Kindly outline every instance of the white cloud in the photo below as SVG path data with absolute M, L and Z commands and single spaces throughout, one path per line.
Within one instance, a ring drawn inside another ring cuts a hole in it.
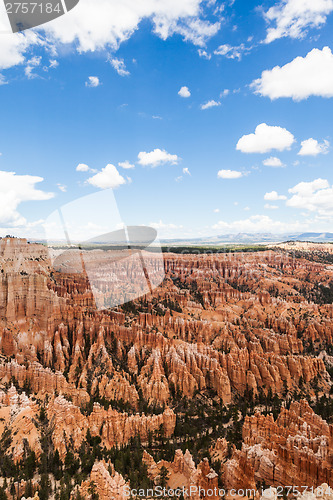
M 205 110 L 210 108 L 220 106 L 221 104 L 221 103 L 214 100 L 211 100 L 201 105 L 201 110 Z
M 0 54 L 0 71 L 18 65 L 23 64 L 25 60 L 25 52 L 32 47 L 39 45 L 39 46 L 44 45 L 44 42 L 36 32 L 29 30 L 23 33 L 9 33 L 9 28 L 7 14 L 3 11 L 1 9 L 5 9 L 3 4 L 0 8 L 0 28 L 1 35 Z
M 100 81 L 98 77 L 94 76 L 89 76 L 88 79 L 89 80 L 85 82 L 85 86 L 87 87 L 94 88 L 99 86 L 100 85 Z
M 66 192 L 67 190 L 67 186 L 64 185 L 59 183 L 57 185 L 58 189 L 62 192 Z
M 25 69 L 25 75 L 30 79 L 34 78 L 38 76 L 37 74 L 33 73 L 33 70 L 39 66 L 40 66 L 42 58 L 41 56 L 35 56 L 33 57 L 27 61 Z
M 131 169 L 135 168 L 135 165 L 130 163 L 130 162 L 126 160 L 127 161 L 121 162 L 120 163 L 119 161 L 118 166 L 125 169 Z
M 129 0 L 123 3 L 116 0 L 98 0 L 98 10 L 96 14 L 96 0 L 80 0 L 79 4 L 66 15 L 45 24 L 33 31 L 29 30 L 23 33 L 12 34 L 4 4 L 0 4 L 0 29 L 1 35 L 0 58 L 0 70 L 12 67 L 24 63 L 26 52 L 34 45 L 44 46 L 48 53 L 56 55 L 60 45 L 66 45 L 66 53 L 77 51 L 79 53 L 107 50 L 115 51 L 138 30 L 140 23 L 145 19 L 151 22 L 153 32 L 164 40 L 174 35 L 180 35 L 183 39 L 203 48 L 210 39 L 217 34 L 221 25 L 220 21 L 216 22 L 207 21 L 203 0 Z M 119 73 L 123 75 L 127 74 L 127 70 L 121 64 L 120 59 Z M 44 34 L 41 37 L 38 32 Z
M 303 230 L 307 228 L 307 224 L 303 224 L 298 222 L 286 222 L 274 220 L 270 217 L 266 215 L 253 215 L 247 219 L 230 222 L 220 221 L 216 224 L 212 226 L 213 229 L 227 233 L 236 233 L 240 232 L 253 233 L 259 233 L 263 232 L 274 233 L 281 233 L 299 231 Z
M 215 213 L 219 213 L 220 211 L 220 209 L 216 208 L 218 209 L 214 209 L 213 212 Z
M 186 86 L 182 86 L 178 93 L 179 96 L 183 98 L 189 98 L 191 96 L 191 92 L 190 92 L 188 87 Z
M 280 159 L 276 157 L 270 157 L 263 161 L 263 165 L 275 168 L 284 167 L 284 165 Z
M 90 170 L 90 167 L 88 165 L 84 164 L 80 164 L 76 167 L 76 171 L 81 172 L 86 172 Z
M 233 170 L 219 170 L 217 176 L 219 177 L 217 178 L 228 179 L 235 179 L 243 177 L 244 174 L 242 172 Z
M 56 68 L 60 65 L 59 64 L 57 60 L 50 60 L 49 68 Z
M 267 70 L 263 72 L 260 78 L 251 83 L 251 87 L 256 93 L 269 98 L 272 100 L 280 98 L 291 98 L 296 101 L 306 99 L 311 96 L 318 96 L 328 98 L 333 96 L 333 55 L 329 47 L 325 47 L 321 50 L 315 48 L 304 57 L 297 57 L 289 63 L 281 67 L 277 66 L 271 70 Z
M 157 166 L 168 163 L 173 164 L 177 164 L 180 159 L 177 155 L 167 153 L 166 151 L 157 148 L 150 152 L 140 152 L 138 155 L 139 164 L 143 166 L 157 167 Z
M 301 148 L 299 152 L 298 151 L 298 155 L 303 156 L 316 156 L 320 154 L 324 154 L 328 153 L 329 145 L 330 147 L 329 141 L 325 140 L 324 141 L 324 142 L 320 144 L 317 140 L 311 138 L 309 139 L 301 142 Z
M 106 167 L 102 168 L 102 170 L 93 176 L 87 179 L 88 183 L 94 186 L 102 189 L 115 188 L 119 187 L 121 185 L 126 183 L 125 179 L 121 176 L 115 166 L 109 163 Z
M 128 40 L 137 29 L 143 19 L 149 19 L 153 25 L 153 31 L 164 40 L 175 34 L 181 35 L 184 39 L 202 47 L 213 36 L 217 33 L 220 27 L 220 23 L 211 23 L 200 18 L 202 11 L 202 0 L 129 0 L 123 3 L 116 0 L 99 0 L 97 14 L 96 10 L 96 0 L 80 0 L 79 4 L 65 16 L 46 24 L 44 28 L 54 41 L 66 44 L 76 43 L 79 52 L 94 51 L 109 48 L 116 50 L 122 42 Z
M 264 208 L 267 209 L 271 210 L 275 210 L 279 208 L 277 205 L 265 204 Z
M 310 182 L 302 182 L 288 190 L 293 196 L 286 202 L 287 206 L 307 210 L 312 212 L 316 212 L 320 215 L 327 216 L 333 216 L 333 188 L 326 179 L 319 178 Z
M 155 32 L 165 40 L 174 34 L 178 34 L 182 36 L 186 42 L 188 41 L 200 47 L 205 47 L 208 40 L 217 34 L 221 25 L 219 21 L 213 24 L 208 21 L 196 18 L 184 23 L 179 22 L 178 25 L 174 22 L 172 26 L 170 23 L 165 24 L 160 27 L 155 28 Z
M 212 56 L 206 51 L 202 49 L 198 49 L 198 52 L 199 56 L 205 59 L 210 60 Z
M 264 199 L 267 201 L 271 201 L 286 200 L 287 198 L 287 197 L 283 195 L 279 195 L 276 191 L 270 191 L 272 192 L 268 192 L 264 195 Z
M 246 48 L 244 44 L 242 44 L 238 46 L 232 46 L 228 44 L 223 44 L 218 47 L 214 52 L 215 55 L 220 55 L 230 59 L 236 59 L 241 60 L 243 54 L 249 51 L 250 50 Z
M 220 94 L 221 99 L 222 97 L 226 97 L 230 94 L 230 90 L 228 89 L 224 89 Z
M 278 39 L 284 37 L 297 38 L 301 38 L 305 35 L 308 28 L 318 27 L 326 22 L 327 15 L 333 11 L 333 0 L 283 0 L 269 9 L 264 15 L 265 19 L 270 23 L 274 23 L 275 27 L 269 27 L 267 31 L 266 44 Z
M 191 174 L 188 168 L 186 167 L 184 168 L 183 169 L 183 174 L 185 174 L 191 176 Z
M 112 66 L 120 76 L 129 76 L 130 74 L 131 73 L 127 70 L 123 59 L 115 58 L 117 57 L 108 56 L 108 60 Z
M 236 149 L 244 153 L 267 153 L 275 149 L 276 150 L 282 151 L 291 147 L 295 140 L 294 136 L 286 129 L 276 126 L 270 126 L 265 123 L 262 123 L 256 127 L 255 133 L 245 135 L 239 139 Z
M 45 192 L 41 190 L 36 189 L 35 185 L 43 181 L 42 177 L 27 175 L 19 175 L 14 172 L 0 171 L 0 223 L 15 227 L 26 224 L 25 218 L 17 211 L 18 207 L 22 202 L 31 201 L 36 201 L 49 200 L 55 195 L 49 192 Z
M 172 223 L 167 223 L 167 224 L 162 222 L 162 220 L 158 221 L 160 222 L 150 222 L 152 223 L 148 224 L 156 229 L 167 228 L 174 229 L 184 227 L 182 226 L 176 225 Z
M 158 232 L 159 237 L 167 238 L 180 237 L 184 237 L 184 229 L 183 225 L 179 225 L 172 223 L 165 223 L 161 220 L 157 221 L 159 222 L 151 222 L 150 221 L 149 226 L 155 228 Z

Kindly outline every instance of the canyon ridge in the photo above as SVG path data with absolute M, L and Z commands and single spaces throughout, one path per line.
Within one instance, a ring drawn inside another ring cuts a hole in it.
M 278 488 L 295 487 L 291 497 L 307 498 L 302 488 L 333 487 L 333 244 L 283 244 L 259 251 L 203 253 L 163 253 L 165 278 L 162 284 L 149 293 L 111 309 L 97 308 L 87 274 L 56 271 L 46 246 L 6 236 L 0 243 L 0 499 L 32 498 L 47 499 L 128 499 L 127 489 L 200 487 L 205 491 L 254 490 L 259 498 L 271 486 L 270 493 L 277 498 Z M 106 298 L 115 293 L 98 277 Z M 134 283 L 139 279 L 140 271 L 133 265 L 130 271 Z M 218 492 L 213 497 L 199 493 L 195 498 L 219 498 Z M 312 498 L 321 497 L 317 489 Z

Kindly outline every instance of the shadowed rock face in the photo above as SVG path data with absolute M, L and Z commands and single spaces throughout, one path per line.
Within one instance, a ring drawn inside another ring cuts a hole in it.
M 295 258 L 283 250 L 242 254 L 186 255 L 164 254 L 166 279 L 160 287 L 133 302 L 111 310 L 97 310 L 87 277 L 83 274 L 65 274 L 54 271 L 46 247 L 7 237 L 0 242 L 0 412 L 4 412 L 5 424 L 0 427 L 2 435 L 20 427 L 13 451 L 9 445 L 6 454 L 18 463 L 27 455 L 23 443 L 25 438 L 38 459 L 42 452 L 41 441 L 44 432 L 48 432 L 52 449 L 58 451 L 62 461 L 70 449 L 75 455 L 85 442 L 88 429 L 92 438 L 98 438 L 105 449 L 126 445 L 134 436 L 139 436 L 144 447 L 156 433 L 175 444 L 176 415 L 183 419 L 182 401 L 196 401 L 203 397 L 221 407 L 251 398 L 254 416 L 246 416 L 243 424 L 241 449 L 236 449 L 209 426 L 209 413 L 203 413 L 213 461 L 218 459 L 224 464 L 214 468 L 227 487 L 244 486 L 264 482 L 268 485 L 295 483 L 297 476 L 306 484 L 317 486 L 322 482 L 332 482 L 331 427 L 304 402 L 294 402 L 277 417 L 262 414 L 266 407 L 258 399 L 277 397 L 291 402 L 300 385 L 309 402 L 330 393 L 331 381 L 328 370 L 333 364 L 331 348 L 333 328 L 329 287 L 333 280 L 333 267 L 328 263 L 314 261 L 311 256 Z M 90 475 L 113 484 L 115 474 L 109 473 L 106 459 L 104 466 L 100 460 Z M 45 411 L 48 428 L 38 420 L 41 406 Z M 132 261 L 131 275 L 134 282 L 139 274 Z M 27 414 L 23 426 L 19 417 L 23 410 Z M 10 391 L 16 391 L 18 400 L 14 403 Z M 29 394 L 23 397 L 22 390 Z

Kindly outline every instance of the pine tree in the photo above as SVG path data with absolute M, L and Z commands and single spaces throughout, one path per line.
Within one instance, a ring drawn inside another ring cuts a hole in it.
M 7 500 L 7 495 L 6 495 L 4 487 L 0 487 L 0 500 Z
M 164 466 L 162 466 L 160 470 L 159 479 L 159 484 L 162 488 L 166 487 L 168 479 L 169 473 L 168 469 Z

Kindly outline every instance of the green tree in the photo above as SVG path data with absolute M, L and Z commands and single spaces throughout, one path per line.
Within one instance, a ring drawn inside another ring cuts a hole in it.
M 33 476 L 36 469 L 36 464 L 37 466 L 35 452 L 33 451 L 31 451 L 26 458 L 24 462 L 24 473 L 27 479 L 32 479 Z
M 41 477 L 40 481 L 39 490 L 39 499 L 42 500 L 48 500 L 49 497 L 51 492 L 51 485 L 48 474 L 44 473 Z
M 61 463 L 59 452 L 57 448 L 53 456 L 51 472 L 52 472 L 54 476 L 57 481 L 61 479 L 62 475 L 62 461 Z
M 168 481 L 169 473 L 168 469 L 164 466 L 162 466 L 160 470 L 159 479 L 159 484 L 162 488 L 166 487 Z
M 30 480 L 26 482 L 25 491 L 24 495 L 26 498 L 31 497 L 33 497 L 34 493 L 33 494 L 33 489 L 31 480 Z
M 96 491 L 96 487 L 94 482 L 91 482 L 89 487 L 88 491 L 91 496 L 91 500 L 99 500 L 99 496 Z

